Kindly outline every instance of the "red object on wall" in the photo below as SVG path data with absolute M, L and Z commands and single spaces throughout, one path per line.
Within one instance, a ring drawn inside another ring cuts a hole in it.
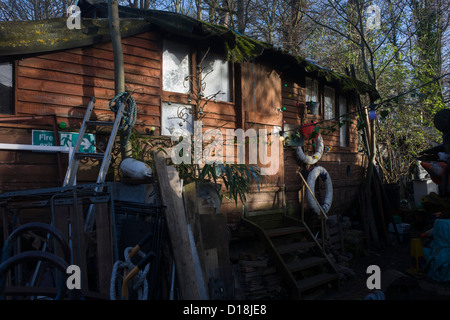
M 304 135 L 306 139 L 311 139 L 310 136 L 313 131 L 314 131 L 315 125 L 317 123 L 313 122 L 312 123 L 304 125 L 301 127 L 301 131 L 303 135 Z

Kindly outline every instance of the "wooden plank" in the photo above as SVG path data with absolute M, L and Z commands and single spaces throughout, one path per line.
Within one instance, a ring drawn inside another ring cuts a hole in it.
M 196 300 L 200 299 L 200 291 L 199 284 L 195 277 L 195 269 L 189 237 L 183 203 L 181 198 L 175 191 L 174 187 L 181 184 L 176 176 L 169 180 L 169 175 L 166 164 L 166 157 L 162 151 L 156 151 L 154 155 L 156 170 L 161 191 L 163 205 L 165 206 L 164 212 L 166 219 L 169 236 L 172 247 L 176 268 L 177 277 L 180 288 L 182 299 L 189 300 Z
M 52 81 L 41 81 L 36 79 L 26 78 L 21 78 L 17 86 L 18 89 L 30 90 L 48 93 L 58 93 L 66 95 L 69 94 L 75 96 L 86 96 L 90 97 L 94 96 L 99 98 L 108 99 L 112 99 L 115 95 L 114 89 L 99 88 L 90 86 L 56 82 Z M 133 97 L 136 101 L 136 103 L 143 103 L 158 106 L 160 102 L 160 97 L 157 95 L 145 94 L 134 92 Z
M 83 230 L 84 219 L 83 216 L 83 207 L 81 203 L 77 203 L 76 205 L 69 206 L 69 217 L 71 225 L 71 229 L 70 229 L 72 240 L 72 246 L 73 264 L 78 265 L 82 271 L 81 272 L 81 289 L 84 291 L 88 291 L 88 282 L 87 253 L 87 247 Z
M 95 72 L 88 72 L 88 75 L 84 74 L 72 74 L 66 72 L 40 69 L 21 66 L 23 67 L 18 68 L 18 73 L 20 77 L 32 78 L 33 79 L 44 80 L 75 84 L 110 89 L 114 89 L 114 77 L 99 77 L 91 75 Z M 156 88 L 160 88 L 160 79 L 155 77 L 139 77 L 135 75 L 130 76 L 125 78 L 127 86 L 127 89 L 133 92 L 136 91 L 141 93 L 156 94 L 159 92 Z M 139 80 L 137 85 L 128 80 L 130 78 L 139 79 Z M 141 85 L 143 81 L 146 85 Z
M 60 52 L 62 53 L 45 55 L 21 60 L 19 64 L 19 68 L 23 66 L 40 69 L 51 70 L 57 71 L 62 70 L 67 73 L 85 75 L 108 79 L 114 79 L 114 62 L 80 54 L 76 54 L 69 52 Z M 142 81 L 147 77 L 151 77 L 160 78 L 159 70 L 160 66 L 154 67 L 143 64 L 136 65 L 124 63 L 125 76 L 127 81 L 139 84 L 146 84 Z
M 83 119 L 86 109 L 82 106 L 73 106 L 45 105 L 41 103 L 19 101 L 17 106 L 17 112 L 21 114 L 29 114 L 33 115 L 38 114 L 43 115 L 48 114 L 55 115 L 59 117 L 67 117 L 77 119 Z M 141 104 L 137 106 L 138 119 L 142 116 L 147 116 L 154 119 L 159 119 L 159 111 L 157 106 L 143 105 Z M 113 121 L 115 113 L 111 111 L 108 106 L 108 109 L 98 108 L 93 112 L 92 117 L 96 117 L 100 121 Z
M 187 218 L 187 222 L 191 227 L 195 241 L 197 251 L 203 272 L 205 272 L 205 268 L 204 251 L 202 239 L 202 233 L 199 215 L 199 211 L 197 199 L 197 193 L 196 182 L 183 186 L 183 196 L 186 210 Z
M 218 255 L 217 248 L 210 248 L 212 249 L 208 249 L 204 250 L 205 272 L 207 279 L 216 278 L 218 277 L 218 267 L 219 269 Z
M 107 203 L 95 203 L 96 227 L 97 249 L 98 284 L 99 286 L 99 292 L 103 294 L 108 294 L 110 289 L 110 282 L 113 265 L 113 252 L 112 229 L 111 213 L 108 209 Z
M 31 102 L 43 104 L 47 104 L 63 106 L 75 107 L 80 106 L 85 107 L 89 102 L 92 96 L 88 94 L 91 94 L 95 93 L 87 89 L 86 96 L 77 96 L 69 95 L 66 93 L 58 93 L 46 92 L 30 91 L 21 89 L 17 89 L 18 93 L 20 97 L 19 101 L 27 102 Z M 154 106 L 159 106 L 159 98 L 157 97 L 148 101 L 143 101 L 139 99 L 138 95 L 132 95 L 135 97 L 137 105 L 140 106 L 143 104 Z M 107 110 L 101 107 L 101 105 L 108 105 L 113 96 L 108 96 L 110 97 L 99 98 L 96 100 L 96 110 Z M 99 108 L 97 108 L 98 104 Z
M 141 38 L 133 37 L 122 38 L 122 44 L 129 46 L 139 47 L 140 48 L 153 51 L 157 51 L 161 50 L 159 43 L 159 42 L 154 40 Z
M 262 123 L 266 125 L 268 125 L 281 126 L 282 122 L 282 113 L 278 111 L 278 114 L 270 113 L 269 114 L 261 112 L 246 111 L 245 114 L 245 121 L 247 122 L 251 122 Z
M 159 54 L 157 50 L 153 50 L 146 48 L 144 48 L 128 45 L 123 41 L 123 54 L 128 55 L 154 60 L 159 60 Z M 93 46 L 93 48 L 97 49 L 101 58 L 106 56 L 111 57 L 112 51 L 112 46 L 111 42 L 107 42 L 103 43 L 100 43 Z

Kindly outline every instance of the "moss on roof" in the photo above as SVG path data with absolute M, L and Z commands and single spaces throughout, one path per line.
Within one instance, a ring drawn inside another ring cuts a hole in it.
M 379 95 L 375 88 L 363 82 L 351 77 L 337 73 L 331 70 L 317 65 L 305 59 L 276 48 L 269 44 L 250 38 L 224 26 L 215 25 L 176 13 L 156 10 L 143 10 L 119 6 L 119 12 L 121 19 L 120 27 L 123 38 L 152 29 L 156 29 L 165 34 L 172 34 L 197 41 L 221 43 L 225 51 L 226 59 L 233 62 L 252 61 L 261 57 L 285 73 L 290 73 L 295 77 L 302 71 L 313 74 L 330 82 L 338 83 L 341 88 L 346 91 L 355 90 L 361 94 L 368 94 L 376 100 Z M 86 46 L 110 40 L 109 21 L 107 17 L 107 4 L 101 3 L 83 7 L 81 12 L 95 12 L 95 16 L 104 18 L 81 18 L 81 29 L 69 29 L 66 24 L 67 18 L 61 18 L 38 21 L 16 22 L 0 22 L 0 56 L 11 56 L 54 51 Z
M 10 56 L 46 52 L 74 48 L 93 44 L 110 40 L 109 20 L 105 19 L 82 19 L 81 29 L 69 29 L 66 24 L 67 18 L 58 18 L 49 20 L 33 21 L 22 21 L 6 22 L 0 23 L 0 56 Z M 130 19 L 122 19 L 120 26 L 122 35 L 125 36 L 137 33 L 140 30 L 148 29 L 148 23 L 142 20 Z

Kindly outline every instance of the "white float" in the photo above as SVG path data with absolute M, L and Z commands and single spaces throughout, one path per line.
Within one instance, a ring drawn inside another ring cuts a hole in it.
M 326 169 L 320 166 L 316 166 L 308 175 L 307 179 L 307 183 L 313 193 L 314 192 L 316 180 L 320 177 L 324 181 L 325 185 L 325 197 L 324 202 L 321 206 L 324 213 L 326 214 L 330 210 L 333 198 L 333 190 L 331 178 L 329 174 Z M 307 192 L 306 197 L 309 206 L 317 215 L 321 215 L 321 211 L 317 203 L 314 198 L 311 194 L 311 192 Z
M 322 156 L 324 148 L 323 141 L 323 139 L 320 134 L 319 134 L 316 139 L 316 146 L 315 153 L 311 156 L 304 153 L 301 146 L 298 147 L 296 153 L 300 161 L 304 162 L 306 164 L 310 164 L 308 165 L 314 164 L 318 162 Z

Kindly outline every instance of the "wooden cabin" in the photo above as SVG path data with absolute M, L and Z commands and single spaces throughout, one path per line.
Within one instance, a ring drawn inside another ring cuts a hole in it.
M 287 137 L 313 122 L 320 126 L 325 150 L 317 164 L 327 169 L 333 184 L 333 200 L 331 212 L 347 213 L 355 202 L 365 168 L 363 154 L 359 150 L 359 136 L 357 128 L 357 95 L 369 95 L 374 101 L 378 93 L 373 88 L 349 76 L 336 73 L 315 63 L 240 34 L 226 27 L 209 24 L 175 13 L 120 7 L 122 44 L 123 48 L 126 90 L 132 94 L 137 106 L 137 119 L 134 128 L 142 134 L 156 139 L 170 134 L 170 126 L 179 124 L 173 121 L 176 108 L 192 104 L 192 85 L 202 89 L 204 95 L 220 92 L 204 106 L 203 131 L 209 128 L 232 129 L 264 129 L 280 132 Z M 22 147 L 29 145 L 65 145 L 78 132 L 87 107 L 92 97 L 96 98 L 94 116 L 98 120 L 111 120 L 115 117 L 109 106 L 115 95 L 114 82 L 114 59 L 107 16 L 107 4 L 83 0 L 80 4 L 81 14 L 81 29 L 68 29 L 65 18 L 42 21 L 0 23 L 0 192 L 61 186 L 67 166 L 67 153 L 54 153 Z M 308 214 L 304 184 L 299 174 L 309 168 L 300 162 L 295 155 L 297 145 L 291 146 L 293 139 L 275 140 L 280 146 L 278 172 L 265 177 L 258 190 L 255 186 L 247 197 L 245 211 L 257 211 L 283 208 L 292 215 Z M 224 200 L 219 211 L 225 215 L 227 225 L 236 226 L 243 216 L 243 205 Z M 79 170 L 77 184 L 95 182 L 98 163 L 91 162 Z M 104 148 L 109 134 L 98 129 L 88 147 Z M 201 84 L 186 80 L 197 72 L 200 62 L 203 68 Z M 314 139 L 304 139 L 304 153 L 314 153 Z M 318 113 L 308 113 L 308 102 L 319 103 Z M 340 126 L 338 121 L 347 114 L 350 121 Z M 185 130 L 186 123 L 180 123 Z
M 205 107 L 204 128 L 218 127 L 222 129 L 275 128 L 293 132 L 301 126 L 315 121 L 324 129 L 328 124 L 338 129 L 333 132 L 322 133 L 325 150 L 318 164 L 326 168 L 331 175 L 334 189 L 333 209 L 344 212 L 352 206 L 364 172 L 363 155 L 359 150 L 356 123 L 356 95 L 361 94 L 376 94 L 373 89 L 357 80 L 337 73 L 268 45 L 253 40 L 225 27 L 211 25 L 175 13 L 138 10 L 120 7 L 126 88 L 137 102 L 138 116 L 135 128 L 145 134 L 154 126 L 156 135 L 165 135 L 164 118 L 176 105 L 189 104 L 185 77 L 194 73 L 202 53 L 208 51 L 207 64 L 216 68 L 208 77 L 215 87 L 225 92 Z M 0 25 L 1 47 L 0 51 L 2 88 L 0 143 L 31 144 L 33 131 L 54 129 L 56 121 L 61 132 L 77 132 L 91 97 L 97 98 L 95 116 L 101 120 L 111 119 L 113 114 L 109 109 L 109 102 L 114 96 L 114 68 L 112 47 L 109 36 L 106 4 L 87 4 L 81 7 L 82 18 L 81 29 L 67 29 L 65 18 L 35 22 L 5 22 Z M 64 160 L 58 162 L 54 154 L 0 150 L 0 187 L 2 191 L 58 186 L 65 171 Z M 299 163 L 291 148 L 281 148 L 279 174 L 266 177 L 259 192 L 250 194 L 247 203 L 249 210 L 260 210 L 285 205 L 295 211 L 299 209 L 303 200 L 301 191 L 302 181 L 298 175 Z M 222 208 L 231 223 L 238 221 L 242 211 L 241 207 L 225 201 Z M 320 106 L 318 115 L 308 114 L 305 107 L 307 101 L 318 101 Z M 350 112 L 351 123 L 336 127 L 340 116 Z M 89 181 L 91 177 L 89 171 L 80 173 L 79 182 Z M 97 135 L 97 144 L 105 141 L 100 131 Z M 304 152 L 311 152 L 312 145 L 307 141 Z M 26 116 L 28 120 L 14 121 Z

